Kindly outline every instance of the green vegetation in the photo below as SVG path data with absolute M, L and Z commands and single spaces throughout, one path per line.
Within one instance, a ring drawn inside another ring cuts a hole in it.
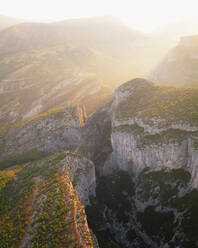
M 170 202 L 174 201 L 175 198 L 179 192 L 180 188 L 186 188 L 190 181 L 191 177 L 190 173 L 186 171 L 183 169 L 175 169 L 168 171 L 163 170 L 157 171 L 151 171 L 150 173 L 149 169 L 144 169 L 140 174 L 138 178 L 138 184 L 137 182 L 138 190 L 138 198 L 139 198 L 143 201 L 148 201 L 151 196 L 156 199 L 158 200 L 158 204 L 162 204 L 166 206 L 170 205 Z
M 134 208 L 130 201 L 130 197 L 134 195 L 134 185 L 128 173 L 123 171 L 119 172 L 110 176 L 100 178 L 96 189 L 97 199 L 93 199 L 91 205 L 86 208 L 86 211 L 88 219 L 89 226 L 92 228 L 98 239 L 100 247 L 105 248 L 121 247 L 114 239 L 110 229 L 104 227 L 106 223 L 113 224 L 112 216 L 108 212 L 106 208 L 107 207 L 112 210 L 115 214 L 116 218 L 121 222 L 126 223 L 129 221 L 128 217 L 127 212 L 130 212 Z
M 177 129 L 171 129 L 173 128 L 154 134 L 148 134 L 144 132 L 144 128 L 141 127 L 136 124 L 132 124 L 134 125 L 123 125 L 116 127 L 113 128 L 113 132 L 120 132 L 129 133 L 137 136 L 138 135 L 142 138 L 138 140 L 138 148 L 142 149 L 146 146 L 153 145 L 164 145 L 170 143 L 175 143 L 181 145 L 183 141 L 190 137 L 198 137 L 198 131 L 188 131 Z M 195 141 L 193 144 L 194 148 L 198 148 L 198 142 Z
M 139 135 L 142 139 L 138 139 L 137 146 L 141 149 L 149 145 L 161 145 L 171 143 L 175 143 L 181 145 L 183 141 L 190 137 L 198 137 L 198 131 L 187 131 L 171 127 L 169 126 L 172 124 L 180 125 L 187 124 L 187 126 L 191 126 L 198 127 L 198 89 L 189 89 L 168 87 L 156 85 L 146 81 L 138 82 L 135 81 L 129 82 L 122 86 L 120 91 L 133 89 L 133 94 L 132 94 L 119 104 L 116 110 L 116 118 L 119 120 L 123 120 L 133 118 L 137 118 L 141 120 L 146 124 L 159 128 L 170 128 L 166 130 L 152 135 L 144 132 L 144 129 L 137 124 L 127 125 L 122 125 L 114 128 L 113 131 L 130 133 L 134 135 Z M 193 145 L 196 149 L 196 140 Z
M 139 87 L 124 101 L 120 103 L 116 111 L 116 119 L 131 118 L 137 117 L 142 119 L 146 122 L 151 122 L 153 125 L 152 118 L 162 118 L 166 120 L 166 125 L 172 123 L 180 121 L 185 123 L 187 119 L 189 124 L 197 126 L 198 124 L 198 112 L 197 108 L 198 104 L 198 89 L 178 88 L 168 87 L 156 85 L 148 82 L 143 87 Z M 131 85 L 132 88 L 132 82 Z
M 173 212 L 169 211 L 165 212 L 157 212 L 153 206 L 150 206 L 145 209 L 143 213 L 138 211 L 137 216 L 137 220 L 141 223 L 142 227 L 147 234 L 148 234 L 150 238 L 154 240 L 158 237 L 158 239 L 160 239 L 160 238 L 164 240 L 164 242 L 168 241 L 172 239 L 174 235 L 174 216 Z M 159 240 L 157 242 L 159 246 L 160 244 L 160 240 Z
M 158 184 L 163 183 L 177 183 L 177 184 L 182 186 L 185 187 L 187 186 L 191 178 L 191 176 L 189 172 L 183 169 L 173 169 L 169 171 L 164 170 L 154 171 L 150 171 L 150 169 L 149 168 L 145 168 L 140 174 L 139 176 L 138 185 L 145 182 L 147 180 L 151 180 L 153 184 L 154 183 Z
M 161 145 L 169 143 L 176 143 L 181 145 L 182 141 L 183 141 L 190 137 L 197 137 L 198 135 L 198 131 L 186 131 L 178 129 L 169 129 L 165 131 L 164 131 L 159 134 L 149 135 L 145 135 L 142 139 L 140 148 L 145 146 L 146 145 L 156 144 L 157 145 L 161 144 Z
M 49 156 L 47 153 L 35 150 L 32 150 L 19 154 L 15 156 L 10 156 L 5 158 L 1 161 L 0 162 L 0 170 L 1 170 L 5 169 L 14 165 L 20 165 L 28 162 L 32 162 L 36 160 L 38 160 L 44 157 Z
M 158 242 L 158 246 L 162 240 L 168 243 L 171 248 L 179 247 L 188 248 L 196 247 L 198 241 L 197 237 L 198 219 L 198 190 L 186 191 L 189 193 L 184 193 L 187 188 L 191 178 L 191 174 L 182 169 L 177 169 L 169 171 L 150 171 L 147 167 L 139 176 L 137 185 L 138 189 L 137 196 L 139 200 L 143 202 L 151 199 L 155 202 L 153 206 L 148 207 L 142 212 L 137 212 L 137 217 L 143 228 L 147 233 L 151 237 Z M 173 214 L 173 208 L 177 216 L 182 216 L 182 218 L 175 218 Z M 175 234 L 175 230 L 182 234 L 183 238 L 181 238 L 180 233 L 173 238 Z M 179 191 L 183 191 L 183 195 L 178 196 Z M 155 209 L 160 206 L 161 211 Z M 153 225 L 150 225 L 151 221 Z
M 193 147 L 196 149 L 198 149 L 198 141 L 194 141 L 193 143 Z
M 135 246 L 142 247 L 149 247 L 149 244 L 142 239 L 137 231 L 137 228 L 148 235 L 151 240 L 156 244 L 156 247 L 161 247 L 167 243 L 170 248 L 180 247 L 183 248 L 193 248 L 197 247 L 198 237 L 197 239 L 198 217 L 198 191 L 194 190 L 190 191 L 188 187 L 191 179 L 191 174 L 183 169 L 163 170 L 153 171 L 149 168 L 145 168 L 134 181 L 133 183 L 130 176 L 125 172 L 118 172 L 113 175 L 102 178 L 99 181 L 97 187 L 97 199 L 94 199 L 91 206 L 87 207 L 87 212 L 89 224 L 96 234 L 99 241 L 100 247 L 119 247 L 119 244 L 114 244 L 115 240 L 115 234 L 112 230 L 115 223 L 123 226 L 124 230 L 128 230 L 126 236 L 126 240 L 131 242 L 131 247 Z M 108 222 L 108 227 L 104 225 Z M 120 237 L 117 232 L 118 237 Z
M 0 139 L 4 137 L 7 133 L 9 129 L 9 127 L 7 126 L 3 126 L 3 124 L 0 128 Z
M 141 127 L 136 124 L 132 124 L 134 125 L 123 125 L 116 127 L 113 128 L 113 132 L 122 132 L 133 133 L 137 135 L 140 135 L 144 133 L 144 128 Z
M 91 63 L 91 68 L 84 63 L 87 50 L 82 54 L 77 48 L 78 57 L 76 54 L 76 49 L 66 44 L 59 44 L 49 48 L 45 47 L 38 49 L 34 49 L 12 54 L 8 54 L 0 59 L 0 82 L 2 79 L 2 85 L 5 85 L 5 92 L 1 93 L 0 104 L 0 127 L 5 126 L 7 132 L 7 126 L 12 126 L 14 122 L 17 127 L 25 125 L 29 121 L 33 121 L 37 119 L 32 118 L 32 120 L 22 121 L 24 114 L 31 109 L 33 103 L 44 96 L 48 96 L 49 92 L 52 95 L 49 100 L 43 100 L 43 106 L 42 113 L 52 109 L 58 108 L 67 104 L 70 100 L 76 103 L 79 101 L 79 92 L 83 91 L 90 83 L 98 78 L 97 74 L 92 67 L 94 63 Z M 96 94 L 88 98 L 81 99 L 89 108 L 89 112 L 94 111 L 103 100 L 108 101 L 111 91 L 103 88 L 96 97 Z M 73 80 L 74 84 L 65 86 L 64 90 L 60 87 L 55 88 L 58 84 L 68 79 Z M 0 128 L 0 137 L 5 135 L 5 130 Z M 82 82 L 78 76 L 79 71 L 85 74 L 82 77 Z M 91 56 L 91 60 L 96 58 L 92 58 L 92 53 L 89 51 L 86 56 Z M 96 64 L 96 69 L 98 72 L 98 67 Z M 103 71 L 99 74 L 104 75 Z M 64 110 L 62 109 L 57 109 L 57 111 Z M 53 88 L 55 92 L 51 92 Z M 46 115 L 51 114 L 50 111 Z M 75 83 L 79 80 L 78 84 Z
M 177 200 L 174 204 L 174 207 L 180 212 L 184 212 L 183 217 L 181 225 L 181 231 L 185 233 L 187 237 L 188 238 L 184 240 L 184 244 L 183 246 L 188 248 L 195 247 L 196 247 L 197 241 L 197 231 L 196 233 L 198 226 L 198 191 L 194 189 L 194 190 L 188 193 L 182 197 L 178 199 Z
M 34 248 L 39 247 L 44 247 L 46 248 L 63 246 L 68 243 L 72 242 L 72 239 L 69 239 L 69 235 L 65 235 L 69 233 L 69 228 L 71 228 L 71 224 L 67 218 L 67 213 L 71 210 L 72 206 L 72 202 L 69 203 L 69 199 L 65 199 L 66 189 L 65 185 L 61 184 L 60 178 L 56 174 L 46 183 L 42 183 L 40 194 L 44 194 L 47 199 L 44 201 L 38 203 L 40 204 L 37 212 L 36 213 L 36 220 L 32 224 L 33 228 L 31 229 L 30 233 L 34 236 L 32 240 Z M 40 216 L 39 213 L 40 209 L 42 209 L 42 213 Z M 38 201 L 39 199 L 39 194 L 35 200 Z M 38 225 L 38 229 L 34 228 L 34 227 Z
M 66 153 L 60 153 L 33 163 L 29 163 L 15 170 L 9 171 L 0 171 L 0 248 L 15 248 L 22 244 L 29 233 L 29 238 L 32 243 L 33 247 L 43 247 L 47 248 L 62 247 L 69 245 L 76 248 L 76 242 L 75 235 L 70 232 L 74 227 L 71 213 L 76 196 L 74 192 L 70 188 L 70 181 L 67 173 L 59 174 L 58 170 L 60 165 L 60 161 L 66 156 Z
M 23 122 L 16 123 L 12 128 L 17 128 L 22 127 L 30 123 L 35 122 L 39 120 L 55 114 L 61 113 L 63 110 L 71 108 L 78 105 L 75 104 L 73 105 L 72 105 L 61 107 L 55 108 L 48 111 L 39 115 L 33 116 L 33 117 L 23 121 Z
M 33 185 L 32 181 L 25 181 L 24 185 L 19 179 L 16 183 L 13 177 L 7 183 L 5 187 L 1 188 L 0 193 L 0 247 L 5 248 L 12 248 L 17 247 L 20 241 L 23 237 L 27 224 L 27 219 L 28 217 L 26 209 L 28 205 L 27 200 L 26 200 L 30 195 L 33 189 Z M 16 173 L 20 178 L 20 172 Z M 0 181 L 0 184 L 2 184 L 2 181 Z
M 10 173 L 6 172 L 4 172 L 0 171 L 0 192 L 5 186 L 6 188 L 7 183 L 12 179 L 12 175 Z

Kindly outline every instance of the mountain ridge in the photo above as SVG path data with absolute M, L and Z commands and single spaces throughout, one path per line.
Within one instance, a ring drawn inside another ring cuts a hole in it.
M 162 61 L 153 71 L 150 75 L 149 78 L 155 82 L 180 87 L 197 87 L 198 83 L 198 79 L 196 71 L 197 69 L 197 65 L 198 51 L 197 42 L 198 36 L 194 35 L 190 36 L 181 37 L 180 41 L 176 47 L 170 51 Z

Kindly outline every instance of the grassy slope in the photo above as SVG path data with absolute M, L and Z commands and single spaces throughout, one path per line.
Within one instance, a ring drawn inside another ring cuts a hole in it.
M 0 247 L 5 248 L 12 248 L 21 247 L 26 244 L 32 243 L 32 247 L 61 247 L 66 246 L 77 247 L 81 244 L 86 244 L 86 247 L 93 247 L 91 238 L 86 229 L 86 218 L 83 207 L 79 201 L 77 196 L 73 189 L 72 185 L 67 172 L 61 172 L 61 161 L 66 155 L 64 152 L 35 162 L 30 162 L 14 168 L 11 168 L 5 171 L 0 171 Z M 79 240 L 79 227 L 84 234 Z
M 158 85 L 153 84 L 148 82 L 144 87 L 139 88 L 131 95 L 127 99 L 120 103 L 117 109 L 116 113 L 118 118 L 131 118 L 136 117 L 141 118 L 145 120 L 151 118 L 164 118 L 167 122 L 171 122 L 178 121 L 186 122 L 191 125 L 198 126 L 198 109 L 197 111 L 198 103 L 198 90 L 190 88 L 179 88 L 169 87 Z M 133 82 L 131 82 L 131 87 L 133 87 Z

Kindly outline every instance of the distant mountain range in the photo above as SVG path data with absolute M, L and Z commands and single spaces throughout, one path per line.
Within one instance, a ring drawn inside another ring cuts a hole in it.
M 1 112 L 0 119 L 1 125 L 22 120 L 49 110 L 49 109 L 75 103 L 84 103 L 88 109 L 88 112 L 93 112 L 99 105 L 104 103 L 112 96 L 112 92 L 115 87 L 130 78 L 144 75 L 156 66 L 174 43 L 140 33 L 121 23 L 116 18 L 108 17 L 96 17 L 92 18 L 68 20 L 54 23 L 23 23 L 12 26 L 5 29 L 0 32 L 0 109 Z
M 115 60 L 114 63 L 125 62 L 125 69 L 129 63 L 131 74 L 127 73 L 132 76 L 134 72 L 138 73 L 149 70 L 168 50 L 168 49 L 174 45 L 172 42 L 162 39 L 152 37 L 138 32 L 123 24 L 115 18 L 111 17 L 95 17 L 93 18 L 68 20 L 54 23 L 25 23 L 8 28 L 1 33 L 0 42 L 0 55 L 4 55 L 34 49 L 38 49 L 60 45 L 64 45 L 81 48 L 85 48 L 91 50 L 96 55 L 100 55 L 105 59 Z

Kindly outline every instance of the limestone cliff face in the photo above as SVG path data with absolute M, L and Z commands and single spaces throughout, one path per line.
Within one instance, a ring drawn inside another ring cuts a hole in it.
M 198 187 L 198 151 L 197 147 L 198 131 L 198 127 L 195 122 L 193 123 L 187 122 L 183 118 L 184 113 L 180 112 L 181 118 L 177 118 L 175 111 L 165 116 L 163 111 L 162 115 L 156 110 L 153 102 L 148 97 L 144 96 L 147 92 L 149 93 L 152 87 L 155 92 L 155 86 L 141 79 L 139 79 L 129 82 L 118 88 L 115 94 L 115 99 L 113 104 L 114 108 L 112 123 L 111 143 L 113 151 L 103 168 L 103 172 L 105 175 L 110 174 L 114 171 L 119 170 L 125 170 L 137 176 L 146 166 L 154 169 L 171 168 L 184 168 L 190 171 L 192 175 L 192 187 Z M 150 95 L 150 98 L 157 102 L 165 93 L 157 90 L 155 93 Z M 157 114 L 149 116 L 150 110 Z M 144 106 L 141 105 L 144 100 L 146 102 Z M 166 99 L 166 104 L 168 104 L 168 100 Z M 177 108 L 178 112 L 181 110 Z M 129 112 L 124 112 L 125 110 Z
M 63 151 L 69 149 L 75 148 L 79 146 L 81 135 L 81 127 L 86 123 L 87 119 L 86 113 L 84 108 L 79 106 L 73 106 L 75 107 L 56 109 L 38 116 L 32 118 L 19 124 L 19 125 L 11 129 L 4 138 L 0 158 L 25 152 L 26 151 L 35 149 L 41 151 L 52 153 Z
M 62 161 L 63 165 L 62 170 L 64 171 L 68 171 L 70 176 L 70 178 L 77 193 L 80 200 L 85 206 L 89 204 L 90 202 L 90 197 L 94 197 L 95 195 L 96 182 L 95 169 L 93 162 L 80 155 L 77 151 L 75 152 L 70 152 L 68 151 L 64 160 Z

